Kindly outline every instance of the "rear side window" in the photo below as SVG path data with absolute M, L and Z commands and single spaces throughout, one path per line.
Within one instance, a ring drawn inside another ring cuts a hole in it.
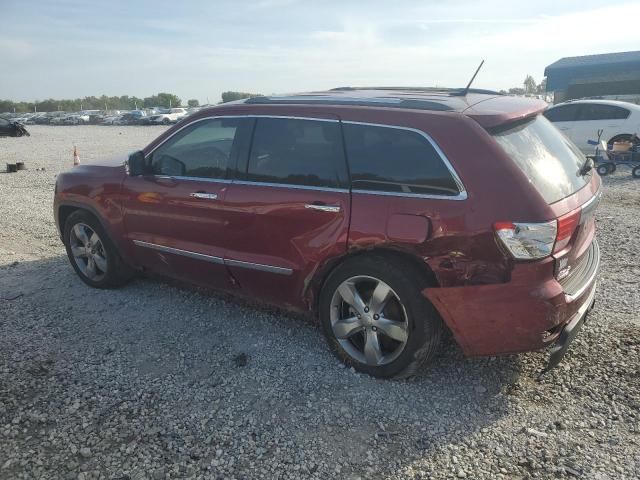
M 578 120 L 578 113 L 579 105 L 572 104 L 552 108 L 544 112 L 544 116 L 551 122 L 559 122 L 574 121 Z
M 574 193 L 586 185 L 590 179 L 589 175 L 581 176 L 579 172 L 585 160 L 581 152 L 542 115 L 533 120 L 493 134 L 494 137 L 508 155 L 512 158 L 535 187 L 549 204 L 556 202 Z
M 455 196 L 460 193 L 457 183 L 441 157 L 432 144 L 422 135 L 415 131 L 399 128 L 343 123 L 345 142 L 353 189 L 413 194 Z
M 277 118 L 257 118 L 248 166 L 247 179 L 251 181 L 319 187 L 339 187 L 337 165 L 344 164 L 344 156 L 339 123 L 335 121 L 327 121 Z
M 624 108 L 618 106 L 590 103 L 586 103 L 581 105 L 579 120 L 586 121 L 620 119 L 625 119 L 630 115 L 630 111 Z

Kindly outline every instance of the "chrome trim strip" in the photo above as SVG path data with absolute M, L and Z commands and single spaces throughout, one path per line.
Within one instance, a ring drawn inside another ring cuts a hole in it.
M 274 183 L 251 181 L 235 180 L 233 184 L 245 185 L 252 186 L 252 185 L 264 187 L 286 188 L 308 190 L 323 191 L 343 193 L 347 193 L 350 191 L 348 189 L 327 187 L 323 187 L 300 185 L 288 184 Z
M 230 266 L 245 268 L 272 273 L 282 274 L 286 275 L 290 275 L 293 273 L 293 269 L 268 265 L 229 259 L 224 260 L 225 265 Z
M 571 301 L 573 301 L 580 297 L 585 291 L 593 285 L 598 274 L 600 269 L 601 258 L 599 245 L 596 239 L 594 239 L 595 252 L 596 256 L 596 260 L 597 264 L 588 280 L 573 294 L 569 294 L 565 292 L 566 297 Z
M 413 193 L 392 192 L 388 192 L 373 190 L 365 190 L 355 189 L 351 191 L 354 193 L 374 195 L 391 196 L 413 198 L 433 199 L 440 200 L 453 200 L 458 201 L 467 199 L 466 193 L 462 194 L 448 196 L 442 195 L 419 194 Z
M 178 180 L 196 181 L 205 182 L 216 183 L 231 184 L 233 180 L 225 179 L 220 179 L 201 177 L 179 176 L 172 176 L 174 177 L 169 177 Z
M 218 197 L 218 195 L 214 193 L 194 192 L 189 194 L 190 197 L 199 199 L 216 200 Z
M 304 209 L 309 209 L 316 210 L 324 212 L 336 213 L 340 212 L 341 208 L 339 205 L 324 205 L 310 204 L 306 204 Z
M 212 256 L 194 252 L 165 246 L 142 241 L 138 240 L 133 240 L 133 243 L 138 246 L 167 253 L 183 256 L 212 263 L 219 264 L 224 264 L 224 259 L 220 257 Z
M 250 269 L 280 274 L 289 275 L 293 273 L 293 269 L 287 268 L 255 263 L 223 258 L 175 248 L 165 246 L 138 240 L 133 240 L 134 244 L 141 247 L 182 256 L 199 260 L 207 261 L 211 263 Z
M 452 200 L 467 200 L 467 192 L 457 172 L 437 143 L 426 133 L 421 130 L 409 127 L 399 126 L 393 125 L 351 121 L 342 121 L 343 124 L 347 124 L 362 125 L 403 130 L 414 132 L 422 136 L 428 141 L 438 154 L 451 174 L 455 182 L 459 189 L 459 194 L 454 196 L 438 195 L 427 195 L 407 193 L 385 192 L 362 190 L 353 190 L 354 192 L 363 193 L 373 192 L 385 195 L 390 193 L 396 196 L 400 196 L 424 198 Z

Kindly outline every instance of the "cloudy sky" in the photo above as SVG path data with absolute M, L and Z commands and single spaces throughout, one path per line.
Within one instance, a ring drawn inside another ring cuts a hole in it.
M 640 2 L 593 1 L 589 0 L 485 1 L 417 1 L 282 0 L 184 1 L 144 0 L 80 1 L 0 0 L 0 98 L 18 100 L 76 97 L 101 94 L 146 96 L 162 91 L 174 92 L 184 99 L 217 102 L 222 91 L 233 90 L 266 93 L 304 91 L 350 85 L 464 86 L 481 59 L 487 60 L 475 86 L 497 89 L 519 86 L 528 73 L 540 82 L 545 66 L 562 57 L 640 49 L 640 28 L 611 26 L 627 21 L 640 22 Z

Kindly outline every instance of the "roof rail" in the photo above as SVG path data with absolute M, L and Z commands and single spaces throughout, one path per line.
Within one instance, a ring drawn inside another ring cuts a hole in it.
M 436 94 L 438 93 L 447 94 L 453 96 L 461 96 L 467 93 L 490 94 L 499 95 L 503 95 L 505 94 L 492 90 L 471 88 L 467 89 L 463 88 L 425 87 L 396 86 L 376 87 L 358 87 L 346 86 L 344 87 L 338 87 L 330 89 L 329 91 L 350 91 L 373 90 L 392 91 L 409 92 L 432 93 Z
M 276 96 L 272 97 L 266 96 L 255 97 L 247 99 L 244 104 L 287 104 L 291 105 L 310 104 L 338 105 L 361 106 L 368 106 L 415 109 L 419 110 L 448 111 L 453 110 L 450 106 L 440 102 L 426 99 L 413 98 L 375 97 L 370 98 L 362 97 L 351 97 L 321 94 L 314 94 L 304 95 L 283 96 Z

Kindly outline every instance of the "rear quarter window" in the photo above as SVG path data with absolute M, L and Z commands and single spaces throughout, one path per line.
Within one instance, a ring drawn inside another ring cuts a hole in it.
M 343 127 L 347 155 L 351 176 L 353 190 L 360 190 L 443 196 L 457 196 L 461 190 L 441 155 L 426 137 L 416 131 L 395 127 L 377 126 L 344 122 Z
M 585 160 L 583 154 L 543 116 L 539 115 L 534 120 L 501 129 L 493 132 L 495 140 L 520 168 L 546 201 L 550 204 L 571 195 L 586 185 L 590 179 L 590 175 L 582 176 L 580 170 Z

